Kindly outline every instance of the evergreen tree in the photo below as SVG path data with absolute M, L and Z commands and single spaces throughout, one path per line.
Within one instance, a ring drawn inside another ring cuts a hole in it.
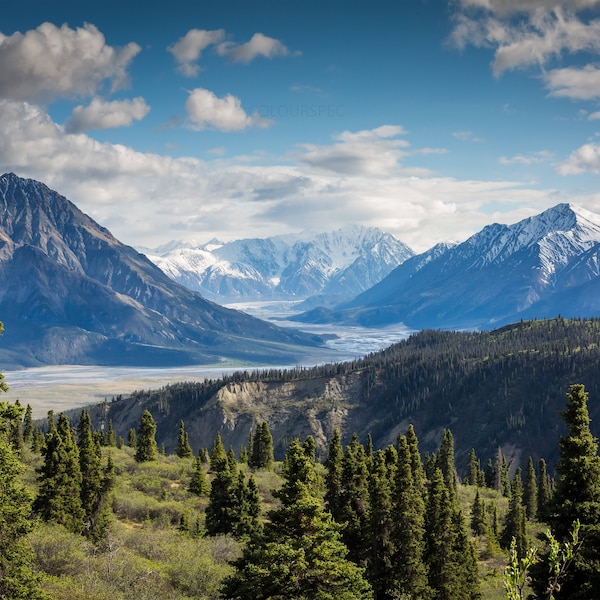
M 444 430 L 443 436 L 437 456 L 437 466 L 442 472 L 446 485 L 451 493 L 456 493 L 457 487 L 457 478 L 454 454 L 454 439 L 450 430 Z
M 480 463 L 476 455 L 475 449 L 472 448 L 469 455 L 469 460 L 467 468 L 467 474 L 464 483 L 467 485 L 478 485 L 480 468 Z
M 424 496 L 426 489 L 426 476 L 419 448 L 418 439 L 416 433 L 412 424 L 407 428 L 406 439 L 410 453 L 411 459 L 411 469 L 413 477 L 413 481 L 416 491 Z
M 58 423 L 47 436 L 45 448 L 41 451 L 45 461 L 38 471 L 40 484 L 39 491 L 34 503 L 34 510 L 46 520 L 61 524 L 74 533 L 79 533 L 83 531 L 85 514 L 81 502 L 81 490 L 82 478 L 80 469 L 78 448 L 73 439 L 68 417 L 61 412 Z
M 115 447 L 117 444 L 116 432 L 114 431 L 112 420 L 109 420 L 108 429 L 106 434 L 105 445 L 109 447 Z
M 538 511 L 538 487 L 536 474 L 533 459 L 530 455 L 528 462 L 523 493 L 523 503 L 525 506 L 527 519 L 531 520 L 536 519 Z
M 316 461 L 316 444 L 313 436 L 309 435 L 306 439 L 303 444 L 303 448 L 307 456 L 314 464 Z
M 22 468 L 17 455 L 6 440 L 0 437 L 0 598 L 15 600 L 36 600 L 46 598 L 39 590 L 38 576 L 32 571 L 33 553 L 24 538 L 32 527 L 33 523 L 30 517 L 31 507 L 31 496 L 19 479 Z M 0 402 L 0 421 L 4 404 Z
M 349 549 L 349 559 L 362 566 L 366 565 L 369 554 L 370 542 L 365 534 L 369 529 L 370 516 L 367 461 L 364 447 L 358 440 L 358 436 L 354 434 L 350 444 L 346 447 L 342 461 L 340 508 L 340 522 L 344 524 L 342 535 L 344 542 Z
M 426 510 L 426 557 L 429 570 L 429 583 L 435 597 L 447 600 L 477 600 L 481 597 L 475 550 L 468 537 L 462 514 L 458 506 L 455 493 L 446 485 L 444 476 L 439 468 L 435 471 L 431 481 Z
M 283 486 L 273 494 L 280 500 L 280 507 L 270 511 L 262 534 L 254 534 L 245 548 L 241 557 L 233 563 L 236 570 L 233 575 L 224 580 L 221 596 L 229 600 L 368 600 L 372 598 L 372 594 L 360 568 L 346 559 L 347 550 L 341 541 L 338 529 L 315 495 L 315 471 L 298 440 L 294 440 L 288 449 L 282 469 Z
M 246 538 L 257 534 L 262 531 L 262 523 L 261 519 L 262 507 L 258 487 L 254 478 L 250 476 L 247 484 L 243 473 L 239 472 L 236 484 L 233 489 L 233 495 L 235 499 L 235 503 L 232 513 L 232 518 L 231 529 L 234 536 L 239 539 Z
M 479 489 L 477 489 L 474 501 L 471 510 L 471 530 L 475 536 L 481 536 L 486 534 L 488 530 L 487 523 L 487 518 L 485 506 L 485 502 L 481 498 Z
M 185 429 L 184 421 L 182 419 L 180 422 L 178 440 L 176 448 L 176 455 L 181 458 L 188 458 L 193 456 L 192 448 L 189 443 L 188 435 Z
M 571 386 L 568 392 L 566 410 L 560 413 L 568 428 L 568 434 L 560 439 L 560 458 L 557 467 L 557 481 L 553 496 L 549 504 L 548 521 L 557 540 L 567 540 L 574 521 L 579 520 L 581 524 L 579 536 L 583 541 L 581 548 L 576 554 L 563 580 L 560 592 L 557 596 L 560 600 L 583 599 L 596 598 L 600 589 L 600 460 L 597 440 L 590 431 L 590 420 L 587 406 L 588 396 L 583 385 L 577 384 Z
M 130 428 L 128 435 L 127 445 L 131 448 L 136 449 L 137 445 L 137 436 L 136 431 L 134 428 Z
M 505 549 L 510 548 L 512 539 L 514 538 L 517 555 L 520 559 L 526 556 L 527 550 L 526 521 L 526 512 L 522 502 L 523 496 L 523 486 L 522 482 L 521 469 L 518 468 L 512 481 L 508 512 L 507 512 L 503 529 L 500 538 L 500 544 Z
M 269 428 L 268 423 L 265 421 L 258 426 L 253 438 L 253 444 L 248 463 L 251 468 L 271 470 L 274 460 L 273 451 L 273 440 Z
M 488 458 L 487 464 L 485 472 L 485 483 L 486 487 L 491 488 L 495 488 L 495 470 L 493 462 L 491 458 Z
M 333 516 L 335 522 L 341 522 L 341 485 L 343 450 L 339 430 L 340 429 L 336 428 L 330 441 L 328 457 L 325 462 L 326 471 L 325 478 L 325 500 L 326 506 Z
M 205 514 L 205 523 L 207 534 L 213 536 L 233 532 L 236 519 L 237 503 L 234 489 L 236 482 L 237 476 L 232 473 L 227 455 L 219 433 L 217 433 L 210 456 L 211 472 L 215 475 L 211 483 L 209 499 Z
M 418 489 L 419 477 L 415 477 L 414 468 L 422 470 L 420 458 L 416 464 L 411 446 L 415 446 L 414 439 L 409 446 L 408 436 L 399 436 L 397 444 L 397 465 L 394 484 L 392 519 L 393 523 L 392 536 L 394 546 L 392 575 L 394 580 L 393 584 L 386 592 L 394 594 L 382 598 L 406 597 L 426 599 L 431 596 L 428 580 L 427 567 L 425 563 L 425 505 L 422 492 Z
M 81 503 L 84 513 L 84 521 L 86 534 L 96 540 L 100 539 L 105 532 L 106 518 L 98 519 L 103 503 L 103 496 L 107 491 L 104 471 L 102 467 L 102 460 L 101 449 L 98 442 L 92 434 L 91 421 L 88 412 L 84 409 L 81 414 L 77 430 L 78 436 L 79 461 L 82 479 L 81 484 Z
M 369 479 L 370 507 L 370 528 L 371 550 L 367 566 L 366 575 L 372 586 L 375 598 L 379 600 L 389 597 L 389 591 L 393 589 L 394 578 L 393 561 L 395 547 L 392 537 L 394 524 L 392 509 L 392 492 L 384 452 L 380 450 L 374 456 Z
M 546 520 L 551 497 L 549 482 L 549 478 L 547 472 L 546 461 L 541 457 L 538 463 L 538 493 L 537 497 L 538 501 L 538 511 L 537 515 L 538 519 L 544 521 Z
M 156 460 L 158 455 L 158 450 L 155 437 L 156 431 L 156 422 L 149 411 L 145 410 L 141 418 L 139 428 L 137 434 L 137 440 L 136 451 L 134 457 L 137 462 L 144 462 Z
M 23 418 L 23 441 L 27 444 L 31 444 L 33 441 L 33 411 L 30 404 L 28 404 L 25 410 L 25 415 Z
M 188 489 L 192 493 L 198 496 L 207 496 L 210 492 L 210 486 L 204 470 L 202 462 L 199 456 L 194 461 L 192 475 Z

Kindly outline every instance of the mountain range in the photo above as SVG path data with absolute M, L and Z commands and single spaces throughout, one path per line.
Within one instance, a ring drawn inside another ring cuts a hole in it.
M 600 216 L 573 204 L 560 204 L 539 214 L 512 225 L 491 224 L 458 245 L 439 244 L 426 252 L 409 258 L 373 287 L 348 302 L 340 304 L 332 309 L 318 308 L 294 317 L 298 322 L 358 324 L 366 326 L 387 325 L 400 322 L 411 328 L 488 328 L 525 319 L 561 316 L 587 317 L 600 315 Z
M 269 237 L 264 239 L 244 239 L 223 243 L 215 239 L 203 245 L 172 242 L 162 247 L 153 249 L 139 248 L 169 276 L 180 283 L 219 303 L 228 303 L 244 300 L 271 300 L 276 299 L 295 300 L 315 297 L 318 302 L 330 304 L 353 298 L 377 283 L 397 266 L 415 254 L 410 248 L 390 234 L 375 228 L 354 225 L 328 233 L 306 232 Z
M 288 329 L 282 329 L 250 316 L 215 304 L 169 278 L 145 256 L 119 241 L 68 200 L 42 183 L 10 173 L 0 176 L 0 317 L 6 328 L 0 343 L 0 360 L 4 368 L 57 364 L 177 365 L 216 362 L 226 359 L 238 359 L 251 364 L 269 361 L 297 361 L 302 354 L 320 343 L 320 338 Z

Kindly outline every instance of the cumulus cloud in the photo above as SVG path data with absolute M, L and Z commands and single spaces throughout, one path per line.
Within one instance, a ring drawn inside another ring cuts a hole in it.
M 69 133 L 78 133 L 94 129 L 106 129 L 130 125 L 135 120 L 141 120 L 148 114 L 150 108 L 142 97 L 138 97 L 131 100 L 105 102 L 99 98 L 94 98 L 88 106 L 77 106 L 65 124 L 65 130 Z
M 572 99 L 587 100 L 600 98 L 600 69 L 591 65 L 587 65 L 582 68 L 567 68 L 557 69 L 550 71 L 544 75 L 546 82 L 552 96 L 563 97 L 567 97 Z
M 286 164 L 246 164 L 238 157 L 205 162 L 195 158 L 175 158 L 137 151 L 122 145 L 98 142 L 84 133 L 68 134 L 52 120 L 42 106 L 0 99 L 0 172 L 12 171 L 21 176 L 37 178 L 66 196 L 125 243 L 153 247 L 175 238 L 207 240 L 215 236 L 225 240 L 298 231 L 304 228 L 326 230 L 357 222 L 383 228 L 393 233 L 416 250 L 426 250 L 436 242 L 446 240 L 450 230 L 455 239 L 464 239 L 491 221 L 513 222 L 562 200 L 550 192 L 526 189 L 516 182 L 493 182 L 434 177 L 409 177 L 397 161 L 371 168 L 340 177 L 338 171 L 316 170 L 310 163 L 311 150 L 296 151 L 296 159 L 287 156 Z M 331 145 L 372 145 L 373 153 L 402 152 L 407 144 L 386 148 L 385 144 L 406 133 L 399 126 L 385 126 L 372 130 L 341 133 Z M 502 207 L 503 212 L 490 215 L 485 208 L 490 205 Z
M 591 172 L 596 174 L 600 174 L 600 145 L 590 143 L 582 146 L 573 152 L 566 161 L 562 162 L 557 168 L 557 172 L 562 175 L 570 175 L 581 174 L 587 172 Z
M 209 30 L 191 29 L 174 44 L 168 47 L 167 50 L 172 53 L 178 64 L 178 70 L 184 75 L 188 77 L 192 77 L 197 75 L 200 69 L 197 63 L 203 50 L 212 45 L 217 44 L 223 40 L 226 32 L 222 29 L 214 30 Z
M 596 3 L 589 2 L 528 2 L 526 6 L 512 2 L 482 1 L 463 2 L 464 11 L 455 15 L 455 23 L 449 41 L 461 50 L 470 44 L 476 47 L 487 47 L 495 49 L 493 72 L 497 76 L 508 70 L 538 65 L 543 66 L 551 59 L 559 57 L 565 53 L 600 52 L 600 19 L 593 19 L 586 21 L 577 14 L 577 10 Z M 526 13 L 515 19 L 512 18 L 516 12 Z
M 255 33 L 249 41 L 243 44 L 236 44 L 232 42 L 223 42 L 217 46 L 217 51 L 219 55 L 227 57 L 236 62 L 248 63 L 260 56 L 271 59 L 280 56 L 287 56 L 291 54 L 290 50 L 280 41 L 274 38 L 265 35 L 261 33 Z
M 247 114 L 242 107 L 240 99 L 230 94 L 224 96 L 220 98 L 208 89 L 196 88 L 190 92 L 185 106 L 190 124 L 192 128 L 200 130 L 210 127 L 226 132 L 237 131 L 252 127 L 267 127 L 272 123 L 268 120 L 261 118 L 259 113 Z
M 103 34 L 92 23 L 73 29 L 64 24 L 60 28 L 50 23 L 44 23 L 36 29 L 28 31 L 24 34 L 17 32 L 9 36 L 0 34 L 0 97 L 22 100 L 49 100 L 58 97 L 92 96 L 108 83 L 111 91 L 122 88 L 128 83 L 127 68 L 131 61 L 142 49 L 133 41 L 123 48 L 117 49 L 106 44 Z

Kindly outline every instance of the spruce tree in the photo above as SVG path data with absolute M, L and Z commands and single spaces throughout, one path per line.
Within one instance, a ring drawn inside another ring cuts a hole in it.
M 342 469 L 343 449 L 341 443 L 340 433 L 338 428 L 336 428 L 330 441 L 328 457 L 325 462 L 326 471 L 325 478 L 325 500 L 326 506 L 333 516 L 335 522 L 341 522 L 341 483 Z
M 444 430 L 443 436 L 437 456 L 437 467 L 439 467 L 442 472 L 447 487 L 452 493 L 456 493 L 457 487 L 457 477 L 455 464 L 454 445 L 454 439 L 450 430 Z
M 416 433 L 412 424 L 408 426 L 406 434 L 405 435 L 411 458 L 411 467 L 415 488 L 423 497 L 426 490 L 426 476 L 419 448 L 418 439 Z
M 22 468 L 15 451 L 5 439 L 0 438 L 0 597 L 15 600 L 35 600 L 47 597 L 39 591 L 38 576 L 32 571 L 33 552 L 26 542 L 25 537 L 32 528 L 33 522 L 30 516 L 31 508 L 31 495 L 20 480 Z M 0 415 L 2 412 L 2 404 L 0 404 Z
M 102 467 L 102 458 L 100 446 L 93 436 L 91 426 L 91 419 L 85 408 L 81 413 L 77 430 L 78 434 L 79 463 L 82 477 L 81 488 L 81 503 L 84 513 L 85 532 L 92 538 L 100 539 L 104 532 L 98 526 L 96 518 L 102 502 L 105 490 L 104 471 Z M 104 518 L 101 522 L 104 526 Z
M 232 473 L 229 461 L 219 433 L 217 433 L 210 456 L 211 472 L 215 474 L 211 484 L 208 504 L 205 513 L 205 525 L 207 534 L 211 536 L 229 533 L 233 532 L 236 519 L 237 502 L 234 489 L 238 475 Z
M 270 511 L 263 533 L 254 534 L 244 549 L 241 557 L 234 562 L 235 573 L 224 580 L 221 597 L 228 600 L 371 600 L 372 594 L 369 586 L 364 578 L 362 569 L 346 559 L 347 549 L 341 541 L 339 532 L 329 513 L 322 508 L 320 499 L 315 495 L 315 474 L 314 467 L 297 439 L 289 447 L 282 468 L 283 486 L 273 493 L 280 502 L 280 507 Z
M 527 518 L 534 521 L 537 517 L 538 511 L 538 487 L 536 474 L 533 459 L 530 455 L 528 462 L 523 493 L 523 502 L 525 506 Z
M 184 421 L 182 419 L 180 422 L 178 439 L 176 449 L 176 455 L 181 458 L 189 458 L 193 456 L 192 448 L 189 443 L 188 435 L 185 429 Z
M 435 598 L 442 598 L 446 600 L 477 600 L 481 598 L 475 550 L 468 537 L 462 513 L 458 505 L 455 492 L 446 484 L 444 475 L 438 467 L 434 473 L 431 481 L 426 510 L 426 560 L 429 570 L 429 583 Z
M 137 436 L 136 431 L 134 428 L 130 428 L 128 434 L 127 444 L 129 448 L 136 449 L 137 445 Z
M 523 497 L 523 486 L 522 482 L 521 469 L 518 468 L 513 479 L 511 487 L 511 494 L 509 500 L 509 506 L 504 525 L 500 538 L 500 543 L 502 548 L 506 549 L 510 548 L 512 539 L 514 538 L 517 555 L 519 559 L 525 557 L 527 551 L 526 520 L 526 511 L 522 501 Z
M 375 453 L 369 478 L 370 510 L 370 527 L 369 536 L 371 540 L 371 549 L 367 564 L 366 575 L 372 586 L 375 598 L 379 600 L 389 598 L 389 591 L 393 589 L 394 579 L 393 561 L 395 548 L 393 538 L 394 518 L 392 508 L 392 493 L 390 480 L 384 452 L 380 450 Z
M 488 530 L 487 523 L 487 518 L 485 506 L 485 502 L 481 498 L 479 489 L 477 489 L 474 501 L 471 508 L 471 521 L 470 523 L 472 532 L 476 536 L 482 536 L 486 534 Z
M 303 444 L 303 448 L 307 456 L 314 464 L 316 461 L 316 444 L 314 439 L 312 435 L 309 435 L 306 439 Z
M 567 539 L 575 521 L 579 520 L 581 525 L 579 536 L 583 543 L 568 569 L 558 596 L 561 600 L 596 598 L 600 589 L 600 458 L 598 454 L 598 441 L 591 433 L 589 415 L 587 406 L 588 396 L 582 383 L 571 386 L 568 392 L 566 410 L 560 413 L 568 428 L 568 434 L 560 439 L 560 458 L 556 468 L 557 481 L 553 496 L 549 504 L 549 512 L 547 520 L 555 537 L 562 541 Z
M 549 478 L 547 472 L 546 461 L 541 457 L 538 463 L 538 492 L 537 496 L 538 504 L 538 511 L 537 516 L 539 520 L 546 521 L 549 506 L 551 497 L 549 482 Z
M 425 505 L 422 491 L 418 489 L 419 476 L 415 477 L 414 469 L 422 470 L 420 458 L 416 463 L 407 436 L 399 436 L 397 444 L 397 464 L 393 492 L 393 506 L 391 518 L 393 522 L 392 537 L 394 546 L 392 575 L 394 580 L 393 585 L 386 591 L 394 593 L 388 598 L 401 597 L 428 599 L 431 595 L 425 558 Z M 413 439 L 412 446 L 416 445 Z
M 9 421 L 15 417 L 21 418 L 22 409 L 0 401 L 0 598 L 19 600 L 40 600 L 45 597 L 38 589 L 38 576 L 32 571 L 33 553 L 25 538 L 32 528 L 33 524 L 31 517 L 31 495 L 19 479 L 23 470 L 17 453 L 10 443 L 8 433 Z M 6 391 L 7 388 L 0 373 L 0 391 Z M 0 322 L 0 332 L 3 327 Z
M 358 441 L 358 436 L 354 434 L 350 444 L 346 447 L 342 461 L 340 508 L 340 522 L 344 524 L 342 535 L 344 543 L 348 546 L 350 560 L 362 566 L 366 564 L 369 553 L 370 541 L 365 534 L 369 529 L 370 516 L 367 459 L 363 445 Z
M 192 474 L 188 490 L 192 493 L 198 496 L 207 496 L 210 492 L 210 486 L 204 470 L 202 462 L 198 455 L 194 461 Z
M 47 436 L 45 448 L 41 449 L 44 460 L 42 466 L 38 469 L 39 491 L 33 506 L 35 511 L 46 520 L 61 524 L 74 533 L 82 533 L 84 526 L 84 518 L 85 514 L 81 502 L 81 490 L 82 478 L 80 469 L 78 448 L 73 439 L 68 417 L 61 412 L 58 423 Z
M 33 441 L 33 436 L 34 428 L 32 414 L 32 407 L 28 403 L 26 409 L 24 416 L 23 425 L 23 439 L 25 444 L 31 445 Z
M 269 428 L 268 423 L 265 421 L 258 426 L 253 438 L 253 444 L 248 463 L 251 468 L 258 469 L 271 469 L 274 461 L 273 450 L 273 440 Z
M 134 457 L 137 462 L 144 462 L 156 460 L 158 455 L 158 450 L 155 437 L 156 431 L 156 422 L 149 411 L 145 410 L 141 418 L 139 428 L 137 434 L 137 442 L 136 451 Z
M 467 474 L 464 483 L 467 485 L 472 485 L 477 486 L 479 481 L 480 463 L 476 455 L 475 449 L 471 448 L 469 455 L 469 460 L 467 468 Z

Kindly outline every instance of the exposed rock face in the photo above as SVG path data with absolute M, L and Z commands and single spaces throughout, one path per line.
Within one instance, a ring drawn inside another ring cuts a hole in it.
M 289 330 L 284 330 L 259 320 L 214 304 L 169 278 L 142 254 L 120 242 L 65 198 L 39 182 L 22 179 L 13 174 L 0 176 L 0 317 L 7 329 L 0 343 L 0 359 L 5 367 L 68 363 L 77 364 L 190 364 L 218 360 L 223 357 L 236 357 L 251 361 L 294 359 L 302 346 L 317 345 L 318 339 Z

